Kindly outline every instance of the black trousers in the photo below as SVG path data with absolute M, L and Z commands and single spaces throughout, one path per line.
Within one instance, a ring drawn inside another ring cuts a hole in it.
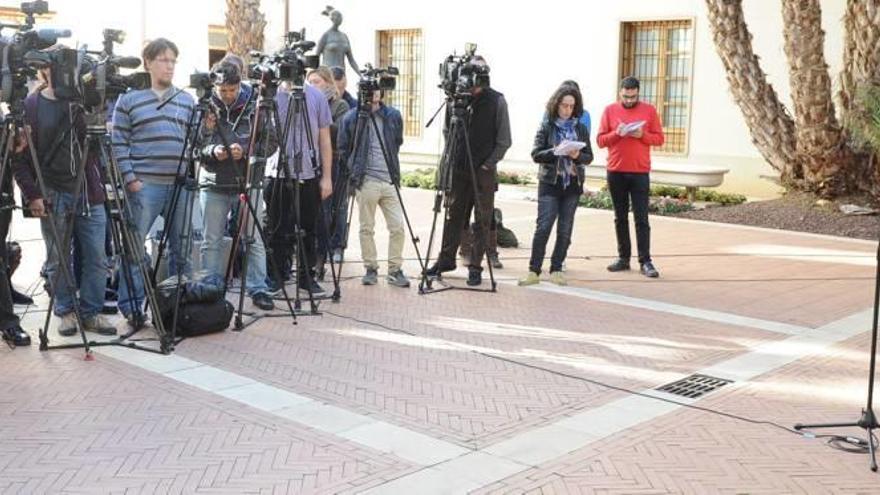
M 4 331 L 17 326 L 20 324 L 19 318 L 14 312 L 11 294 L 11 289 L 9 277 L 9 270 L 7 246 L 6 241 L 12 217 L 12 209 L 0 210 L 0 331 Z
M 296 224 L 295 181 L 287 179 L 268 179 L 264 193 L 267 216 L 266 233 L 269 250 L 267 257 L 270 264 L 268 273 L 275 283 L 281 284 L 284 280 L 275 280 L 276 275 L 273 266 L 281 270 L 289 266 L 288 261 L 296 247 L 295 228 Z M 314 276 L 317 222 L 321 221 L 320 214 L 321 199 L 318 178 L 303 181 L 300 185 L 299 205 L 300 209 L 300 222 L 299 226 L 303 233 L 303 249 L 297 254 L 297 271 L 301 284 L 305 281 L 305 269 Z M 281 274 L 283 279 L 286 271 Z
M 494 172 L 477 168 L 476 173 L 478 190 L 474 191 L 473 182 L 470 173 L 457 172 L 453 175 L 452 184 L 452 190 L 448 197 L 448 209 L 444 224 L 441 250 L 438 256 L 438 263 L 442 266 L 449 266 L 454 265 L 456 252 L 461 242 L 461 231 L 469 226 L 471 213 L 475 207 L 475 197 L 480 202 L 479 221 L 482 229 L 474 229 L 470 259 L 470 268 L 481 269 L 482 259 L 486 250 L 486 240 L 492 223 L 494 206 L 494 198 L 497 185 Z
M 619 257 L 625 260 L 629 260 L 631 256 L 631 245 L 628 216 L 631 204 L 635 225 L 639 263 L 646 263 L 651 261 L 650 250 L 650 227 L 648 217 L 648 213 L 650 190 L 650 176 L 646 173 L 609 172 L 607 174 L 607 183 L 614 208 L 617 245 Z

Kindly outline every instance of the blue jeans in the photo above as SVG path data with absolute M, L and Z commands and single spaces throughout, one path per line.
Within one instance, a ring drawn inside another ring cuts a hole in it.
M 210 273 L 224 277 L 228 260 L 223 259 L 221 250 L 229 213 L 233 206 L 239 202 L 239 193 L 234 191 L 221 191 L 209 189 L 203 189 L 200 194 L 204 223 L 204 240 L 201 246 L 202 268 Z M 254 242 L 250 245 L 248 252 L 246 286 L 249 296 L 267 292 L 266 271 L 266 255 L 264 246 L 256 226 L 251 227 L 252 218 L 246 205 L 242 204 L 244 211 L 239 212 L 244 222 L 241 241 L 253 231 Z M 250 198 L 258 223 L 263 211 L 262 190 L 257 187 Z M 237 226 L 239 222 L 232 222 Z M 235 256 L 234 252 L 229 256 Z
M 556 223 L 556 240 L 551 259 L 550 272 L 561 271 L 571 240 L 574 220 L 579 198 L 583 191 L 582 187 L 573 180 L 569 187 L 564 190 L 560 182 L 554 185 L 539 183 L 538 212 L 536 224 L 536 230 L 533 238 L 531 255 L 529 270 L 540 275 L 547 244 L 551 231 Z
M 105 251 L 106 228 L 107 222 L 104 204 L 90 205 L 86 211 L 84 195 L 75 206 L 73 194 L 49 189 L 49 200 L 53 210 L 57 233 L 60 237 L 65 255 L 70 262 L 71 247 L 75 239 L 78 247 L 77 254 L 82 273 L 79 285 L 79 304 L 82 318 L 90 318 L 98 314 L 103 307 L 105 296 L 106 282 L 109 269 Z M 77 294 L 76 281 L 71 261 L 68 265 L 72 286 L 62 274 L 60 267 L 61 255 L 54 246 L 49 218 L 41 218 L 41 229 L 47 252 L 46 271 L 55 297 L 54 306 L 54 314 L 61 317 L 74 311 L 74 298 Z M 72 230 L 70 239 L 64 239 L 71 225 Z
M 169 223 L 169 215 L 166 210 L 171 209 L 175 187 L 173 184 L 163 184 L 143 182 L 143 188 L 138 193 L 128 193 L 133 217 L 137 232 L 133 233 L 140 245 L 145 243 L 147 234 L 155 221 L 160 215 L 165 219 L 166 231 Z M 167 232 L 167 249 L 169 274 L 177 274 L 178 263 L 183 263 L 183 273 L 189 275 L 191 271 L 190 249 L 182 250 L 184 221 L 184 212 L 190 194 L 182 189 L 171 222 L 172 231 Z M 136 265 L 130 267 L 134 287 L 129 287 L 126 277 L 121 277 L 120 284 L 118 306 L 126 318 L 132 314 L 134 307 L 142 308 L 144 300 L 144 282 L 139 269 Z M 144 262 L 150 263 L 149 258 L 145 257 Z

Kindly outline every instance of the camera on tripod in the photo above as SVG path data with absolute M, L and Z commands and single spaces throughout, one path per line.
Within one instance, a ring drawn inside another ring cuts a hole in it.
M 3 73 L 0 79 L 0 101 L 8 103 L 14 111 L 22 105 L 28 91 L 27 86 L 28 78 L 36 76 L 36 71 L 26 62 L 27 58 L 38 50 L 47 48 L 57 43 L 58 38 L 69 37 L 72 33 L 68 30 L 46 29 L 34 29 L 35 15 L 48 13 L 48 2 L 41 0 L 30 2 L 22 2 L 20 9 L 25 16 L 24 24 L 0 24 L 0 29 L 7 28 L 16 29 L 16 33 L 9 37 L 0 37 L 0 65 L 3 69 Z
M 454 54 L 450 55 L 441 63 L 439 73 L 442 80 L 439 86 L 449 98 L 465 99 L 473 96 L 475 88 L 488 88 L 490 84 L 489 73 L 490 69 L 487 65 L 476 62 L 478 56 L 475 54 L 477 45 L 472 43 L 466 43 L 464 55 L 458 56 Z
M 273 54 L 264 54 L 260 52 L 252 51 L 249 55 L 258 62 L 249 65 L 248 77 L 260 84 L 275 87 L 282 82 L 287 82 L 294 86 L 303 86 L 307 70 L 317 68 L 319 64 L 319 57 L 315 55 L 306 55 L 306 52 L 315 46 L 315 42 L 305 40 L 305 28 L 300 31 L 290 31 L 285 37 L 285 47 Z
M 366 64 L 364 69 L 360 70 L 360 79 L 358 83 L 358 101 L 363 105 L 369 106 L 372 101 L 374 92 L 394 90 L 396 85 L 396 78 L 399 74 L 399 70 L 395 67 L 391 66 L 384 68 L 375 68 L 370 64 Z

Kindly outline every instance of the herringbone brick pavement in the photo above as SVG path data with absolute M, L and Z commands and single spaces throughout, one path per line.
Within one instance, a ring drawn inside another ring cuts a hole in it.
M 363 482 L 404 471 L 409 467 L 392 456 L 368 451 L 335 437 L 321 435 L 260 412 L 99 356 L 97 362 L 82 362 L 75 353 L 60 351 L 43 355 L 18 351 L 1 355 L 0 440 L 0 493 L 260 493 L 267 490 L 283 493 L 336 493 Z
M 564 458 L 522 473 L 475 492 L 479 494 L 546 493 L 603 494 L 657 493 L 719 494 L 870 494 L 877 493 L 877 475 L 869 471 L 867 456 L 842 452 L 829 447 L 823 439 L 809 439 L 765 423 L 752 423 L 698 410 L 682 409 L 641 425 L 615 437 L 597 442 Z M 789 428 L 796 422 L 814 423 L 856 421 L 864 399 L 868 353 L 864 351 L 869 338 L 863 334 L 837 346 L 824 355 L 793 363 L 741 387 L 724 388 L 700 402 L 698 406 L 763 422 L 773 422 Z M 834 433 L 864 436 L 858 429 L 838 429 Z

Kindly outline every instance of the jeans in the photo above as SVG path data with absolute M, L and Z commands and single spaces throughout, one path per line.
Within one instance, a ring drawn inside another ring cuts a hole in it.
M 174 213 L 168 212 L 172 205 L 175 185 L 143 182 L 141 190 L 135 193 L 128 193 L 134 222 L 137 232 L 133 233 L 135 239 L 141 246 L 145 243 L 147 234 L 153 224 L 160 215 L 165 219 L 165 228 L 167 237 L 168 273 L 175 275 L 181 262 L 184 275 L 189 275 L 191 271 L 190 249 L 183 250 L 184 213 L 191 194 L 182 188 Z M 144 282 L 137 264 L 130 267 L 134 287 L 129 287 L 126 277 L 121 277 L 118 304 L 120 311 L 127 317 L 133 313 L 135 307 L 143 308 L 144 298 Z M 150 263 L 149 258 L 145 257 L 143 262 Z M 171 230 L 168 230 L 170 217 Z
M 74 312 L 74 299 L 77 295 L 76 279 L 71 262 L 71 247 L 75 241 L 79 249 L 76 253 L 77 263 L 81 268 L 81 279 L 79 283 L 79 304 L 82 318 L 92 318 L 103 309 L 108 269 L 105 247 L 107 218 L 104 204 L 91 205 L 86 212 L 85 200 L 83 196 L 75 202 L 74 193 L 49 190 L 47 200 L 51 204 L 57 232 L 62 251 L 68 262 L 68 271 L 72 280 L 66 280 L 60 267 L 62 255 L 56 248 L 49 218 L 41 218 L 41 229 L 47 252 L 46 271 L 55 298 L 54 305 L 55 316 L 62 316 Z
M 225 277 L 228 260 L 222 258 L 222 245 L 227 223 L 227 217 L 235 205 L 239 203 L 239 193 L 235 191 L 221 191 L 203 188 L 200 195 L 204 224 L 204 240 L 201 246 L 202 267 L 207 272 Z M 248 248 L 246 286 L 248 295 L 253 296 L 267 291 L 266 274 L 266 254 L 262 239 L 247 206 L 242 203 L 239 217 L 244 225 L 241 231 L 240 243 L 253 232 L 253 241 Z M 254 189 L 249 203 L 254 207 L 256 221 L 259 222 L 263 210 L 262 189 Z M 238 221 L 233 221 L 234 225 L 238 226 Z M 229 255 L 235 256 L 236 252 Z
M 360 225 L 359 234 L 362 256 L 365 268 L 370 269 L 378 269 L 377 250 L 374 239 L 375 214 L 377 206 L 381 208 L 389 233 L 388 260 L 388 273 L 394 273 L 402 269 L 403 259 L 402 255 L 405 239 L 403 210 L 393 184 L 376 180 L 368 177 L 357 191 L 357 201 Z
M 650 227 L 648 217 L 650 186 L 650 176 L 646 173 L 607 172 L 607 179 L 608 186 L 614 208 L 618 255 L 621 259 L 629 260 L 631 256 L 631 244 L 628 217 L 631 202 L 635 224 L 639 264 L 651 262 L 650 249 Z
M 539 184 L 538 195 L 538 213 L 536 223 L 536 228 L 532 243 L 532 247 L 529 270 L 540 275 L 547 244 L 551 231 L 556 223 L 556 241 L 551 257 L 550 272 L 561 271 L 571 240 L 575 215 L 578 205 L 578 201 L 583 191 L 582 186 L 574 180 L 564 190 L 560 181 L 553 185 L 543 183 Z

